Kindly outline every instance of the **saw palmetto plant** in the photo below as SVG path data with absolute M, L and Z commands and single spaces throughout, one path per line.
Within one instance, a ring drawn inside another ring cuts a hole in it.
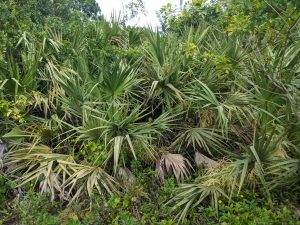
M 3 172 L 14 177 L 18 188 L 32 183 L 34 190 L 50 194 L 51 200 L 58 199 L 72 204 L 97 195 L 106 196 L 120 193 L 134 182 L 131 166 L 136 160 L 152 168 L 161 184 L 170 176 L 174 176 L 178 184 L 172 199 L 168 201 L 178 213 L 178 220 L 182 222 L 192 208 L 210 204 L 217 210 L 219 197 L 231 200 L 245 188 L 262 192 L 268 196 L 271 192 L 299 182 L 300 138 L 300 40 L 298 31 L 293 33 L 291 42 L 279 40 L 276 45 L 266 45 L 263 49 L 249 44 L 244 36 L 229 36 L 207 25 L 202 25 L 197 28 L 185 28 L 182 34 L 133 28 L 127 29 L 117 22 L 99 21 L 72 36 L 64 36 L 61 32 L 52 30 L 39 37 L 25 33 L 18 43 L 19 53 L 7 52 L 7 56 L 0 59 L 0 153 Z M 132 179 L 123 189 L 121 180 L 129 174 Z

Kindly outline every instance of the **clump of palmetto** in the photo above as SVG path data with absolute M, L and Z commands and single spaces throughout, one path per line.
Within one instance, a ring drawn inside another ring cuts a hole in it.
M 19 42 L 21 61 L 16 61 L 11 55 L 0 61 L 0 101 L 15 99 L 22 94 L 31 103 L 25 106 L 23 123 L 16 122 L 8 113 L 6 127 L 0 129 L 3 140 L 8 143 L 9 150 L 4 154 L 4 168 L 6 173 L 17 175 L 17 182 L 20 187 L 31 181 L 40 192 L 50 192 L 52 199 L 59 197 L 71 203 L 86 196 L 92 196 L 95 191 L 103 195 L 121 191 L 123 181 L 125 188 L 135 182 L 130 169 L 130 161 L 141 160 L 154 167 L 161 182 L 172 173 L 180 184 L 169 204 L 180 210 L 179 219 L 183 220 L 190 208 L 209 201 L 217 209 L 219 196 L 230 199 L 245 187 L 263 190 L 266 194 L 285 185 L 299 181 L 299 104 L 300 45 L 298 33 L 293 43 L 275 47 L 269 46 L 266 52 L 251 51 L 241 44 L 242 37 L 228 37 L 208 27 L 191 28 L 181 37 L 169 33 L 163 34 L 151 31 L 124 31 L 114 22 L 110 25 L 104 22 L 95 24 L 94 36 L 99 49 L 91 51 L 94 46 L 80 33 L 67 45 L 71 50 L 68 57 L 64 57 L 65 45 L 62 35 L 57 32 L 51 32 L 42 40 L 37 40 L 26 33 Z M 96 151 L 94 161 L 79 152 L 91 141 L 105 147 Z M 135 50 L 138 57 L 120 57 L 104 53 L 110 45 L 125 52 Z M 203 170 L 204 175 L 193 179 L 196 170 Z M 194 153 L 194 160 L 184 157 Z M 187 177 L 191 181 L 184 184 Z M 128 41 L 128 36 L 135 39 Z

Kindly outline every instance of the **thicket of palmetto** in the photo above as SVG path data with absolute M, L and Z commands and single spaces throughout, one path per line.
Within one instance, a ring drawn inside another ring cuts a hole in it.
M 89 28 L 89 34 L 79 31 L 67 40 L 57 31 L 49 31 L 42 40 L 25 32 L 19 43 L 19 54 L 0 60 L 1 101 L 14 101 L 15 105 L 2 105 L 3 126 L 1 131 L 2 139 L 9 146 L 3 157 L 3 168 L 5 173 L 14 176 L 19 187 L 33 181 L 36 190 L 50 193 L 52 199 L 61 199 L 71 204 L 97 192 L 104 196 L 111 193 L 122 192 L 123 183 L 120 173 L 130 173 L 130 163 L 135 159 L 153 167 L 162 183 L 167 176 L 175 175 L 179 185 L 168 203 L 180 209 L 179 218 L 184 218 L 189 209 L 209 200 L 217 209 L 219 196 L 230 199 L 246 187 L 261 191 L 266 195 L 287 185 L 292 185 L 299 181 L 299 159 L 300 124 L 299 120 L 300 54 L 300 32 L 293 32 L 292 42 L 277 38 L 274 46 L 256 46 L 255 37 L 228 37 L 212 27 L 201 26 L 197 29 L 187 29 L 181 37 L 171 33 L 164 34 L 146 29 L 124 29 L 116 23 L 98 22 Z M 189 182 L 185 181 L 189 176 L 196 177 Z M 91 154 L 87 149 L 95 149 Z

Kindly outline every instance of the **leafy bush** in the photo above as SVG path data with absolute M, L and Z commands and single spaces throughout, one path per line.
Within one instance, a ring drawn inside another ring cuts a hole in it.
M 219 212 L 210 207 L 206 208 L 201 207 L 200 211 L 200 215 L 204 217 L 205 224 L 262 224 L 299 224 L 297 217 L 295 217 L 294 213 L 289 205 L 287 206 L 282 205 L 276 206 L 270 206 L 266 200 L 257 201 L 256 198 L 251 200 L 247 199 L 241 199 L 238 201 L 232 203 L 228 203 L 224 204 L 220 199 Z M 240 196 L 244 198 L 242 194 Z

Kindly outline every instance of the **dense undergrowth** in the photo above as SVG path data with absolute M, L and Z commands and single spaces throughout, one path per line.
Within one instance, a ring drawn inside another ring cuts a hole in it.
M 245 6 L 227 1 L 214 1 L 209 4 L 199 0 L 187 5 L 180 15 L 161 10 L 163 31 L 125 26 L 124 21 L 115 19 L 109 22 L 98 16 L 94 2 L 78 1 L 45 5 L 50 11 L 40 9 L 39 1 L 32 0 L 26 6 L 31 10 L 38 9 L 34 14 L 14 13 L 22 7 L 18 1 L 11 1 L 7 4 L 0 3 L 3 23 L 0 35 L 0 151 L 1 157 L 0 198 L 1 202 L 0 221 L 5 224 L 258 224 L 297 224 L 299 218 L 300 144 L 300 46 L 299 5 L 295 2 L 280 1 L 275 4 L 283 10 L 278 13 L 264 1 L 244 2 Z M 269 11 L 269 20 L 259 20 L 253 13 L 253 6 L 261 15 Z M 206 12 L 197 23 L 198 12 Z M 242 25 L 244 29 L 233 29 Z
M 95 196 L 91 202 L 86 200 L 75 204 L 67 208 L 65 203 L 57 201 L 52 202 L 48 200 L 50 196 L 30 191 L 26 195 L 23 200 L 19 199 L 15 199 L 9 203 L 6 209 L 1 211 L 1 222 L 5 224 L 12 224 L 16 223 L 21 224 L 74 224 L 78 225 L 97 224 L 147 224 L 168 225 L 177 223 L 174 218 L 176 214 L 172 208 L 164 204 L 172 195 L 173 190 L 176 186 L 176 181 L 172 178 L 167 178 L 163 188 L 156 180 L 156 175 L 151 168 L 144 169 L 135 165 L 135 168 L 139 171 L 133 170 L 138 174 L 136 183 L 121 196 L 115 195 L 110 197 L 103 201 L 100 195 Z M 271 205 L 264 196 L 246 189 L 230 203 L 224 198 L 219 198 L 219 210 L 217 211 L 210 206 L 200 206 L 190 211 L 187 217 L 181 224 L 298 224 L 297 216 L 295 214 L 295 205 L 299 198 L 299 194 L 292 196 L 290 192 L 299 193 L 299 190 L 288 189 L 279 196 L 274 195 L 275 200 Z

